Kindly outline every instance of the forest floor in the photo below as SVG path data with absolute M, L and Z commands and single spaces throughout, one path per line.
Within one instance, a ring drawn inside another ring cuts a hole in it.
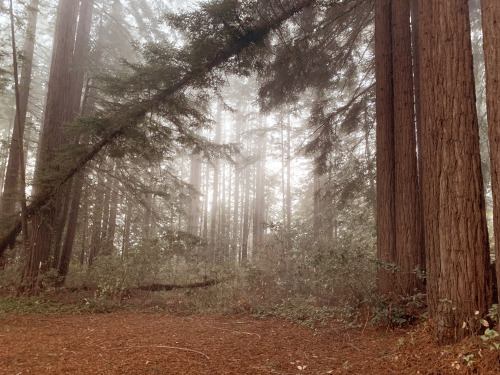
M 374 329 L 368 323 L 354 329 L 333 320 L 314 329 L 295 324 L 287 320 L 274 318 L 257 318 L 251 315 L 205 315 L 175 316 L 161 311 L 153 312 L 119 310 L 108 313 L 39 313 L 0 312 L 0 374 L 254 374 L 444 374 L 500 374 L 498 352 L 489 350 L 477 337 L 452 346 L 437 347 L 432 340 L 432 327 L 428 324 L 421 324 L 402 329 Z

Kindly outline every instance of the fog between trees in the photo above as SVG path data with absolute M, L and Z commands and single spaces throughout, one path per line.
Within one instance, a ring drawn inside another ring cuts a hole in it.
M 404 304 L 411 295 L 428 304 L 429 316 L 436 321 L 436 336 L 441 343 L 453 342 L 478 329 L 477 310 L 482 317 L 492 305 L 494 276 L 490 271 L 497 225 L 497 93 L 498 20 L 500 8 L 494 0 L 399 1 L 231 0 L 196 2 L 141 0 L 78 0 L 32 1 L 13 4 L 20 95 L 16 101 L 9 17 L 0 18 L 1 67 L 0 156 L 1 216 L 1 282 L 29 295 L 53 287 L 88 285 L 115 292 L 156 284 L 191 284 L 208 280 L 236 278 L 241 294 L 254 306 L 297 300 L 305 304 L 342 306 L 373 302 L 373 291 Z M 24 191 L 27 205 L 21 216 Z M 9 2 L 1 4 L 8 15 Z

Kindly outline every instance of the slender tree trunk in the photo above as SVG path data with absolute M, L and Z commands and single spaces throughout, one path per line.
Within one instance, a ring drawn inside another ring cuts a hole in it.
M 132 201 L 129 197 L 127 200 L 127 208 L 125 216 L 125 220 L 124 227 L 122 245 L 122 258 L 126 258 L 127 257 L 130 239 L 130 235 L 132 216 L 133 210 Z
M 500 278 L 500 66 L 500 2 L 496 0 L 481 0 L 482 14 L 483 44 L 485 59 L 486 76 L 487 110 L 490 152 L 492 193 L 493 197 L 493 219 L 494 223 L 496 271 L 497 285 L 500 285 L 498 281 Z M 500 288 L 498 288 L 499 295 L 500 297 Z
M 205 179 L 205 184 L 204 201 L 204 205 L 203 226 L 203 231 L 202 236 L 204 239 L 208 239 L 208 198 L 209 190 L 210 172 L 208 163 L 206 164 Z
M 420 196 L 418 184 L 418 174 L 414 114 L 414 100 L 411 43 L 410 16 L 410 3 L 406 0 L 392 0 L 392 36 L 394 107 L 395 181 L 396 261 L 399 268 L 397 275 L 399 294 L 404 295 L 411 295 L 424 289 L 423 283 L 418 277 L 414 270 L 422 264 L 422 221 Z
M 220 162 L 217 158 L 214 163 L 214 173 L 212 191 L 213 195 L 212 196 L 211 221 L 210 228 L 210 245 L 213 251 L 215 251 L 215 247 L 218 242 L 216 227 L 217 229 L 217 221 L 218 217 L 217 213 L 218 209 L 219 181 L 219 172 Z M 219 144 L 221 140 L 221 132 L 222 110 L 220 102 L 217 107 L 216 119 L 215 120 L 216 131 L 215 138 L 214 142 Z
M 377 258 L 382 263 L 377 273 L 377 287 L 380 294 L 387 294 L 394 291 L 395 281 L 394 274 L 385 268 L 396 262 L 395 238 L 395 170 L 394 159 L 395 155 L 394 146 L 393 80 L 392 57 L 391 3 L 387 0 L 375 0 L 375 49 L 376 71 L 376 106 L 377 128 L 377 237 Z
M 234 168 L 234 180 L 235 178 L 234 189 L 233 217 L 232 240 L 232 250 L 233 254 L 238 254 L 239 232 L 240 224 L 239 224 L 240 184 L 240 172 L 239 167 L 237 164 Z M 236 120 L 235 138 L 234 142 L 238 144 L 240 142 L 241 134 L 241 126 L 242 120 L 240 115 Z
M 23 49 L 24 62 L 21 69 L 21 77 L 19 85 L 19 102 L 16 106 L 16 112 L 10 145 L 9 156 L 3 189 L 3 193 L 0 200 L 0 215 L 11 215 L 15 213 L 15 208 L 16 202 L 19 202 L 21 196 L 17 196 L 20 167 L 20 159 L 21 155 L 18 149 L 19 142 L 23 142 L 24 136 L 24 132 L 30 89 L 34 50 L 39 0 L 31 0 L 28 9 L 28 19 L 25 39 Z
M 105 251 L 107 255 L 113 254 L 114 250 L 114 243 L 116 230 L 116 226 L 118 207 L 118 200 L 119 186 L 118 179 L 114 178 L 111 187 L 110 209 L 109 216 L 109 220 L 107 234 L 107 238 L 105 246 Z
M 291 192 L 291 124 L 290 113 L 287 113 L 287 118 L 286 141 L 286 168 L 287 172 L 286 179 L 286 224 L 287 235 L 289 238 L 291 235 L 291 224 L 292 218 L 291 199 L 292 201 Z M 291 247 L 290 243 L 288 243 L 288 247 Z M 290 238 L 286 241 L 289 242 Z
M 248 255 L 248 249 L 249 227 L 249 222 L 250 190 L 250 169 L 251 169 L 248 165 L 245 172 L 245 187 L 244 200 L 242 230 L 242 237 L 241 260 L 242 263 L 246 262 Z
M 82 208 L 83 214 L 82 227 L 83 225 L 82 232 L 82 237 L 81 250 L 80 254 L 79 259 L 80 266 L 83 266 L 85 262 L 86 249 L 88 233 L 88 204 L 89 186 L 85 186 L 83 189 L 83 199 Z
M 104 194 L 103 211 L 100 241 L 99 252 L 102 255 L 108 255 L 106 250 L 107 250 L 105 246 L 108 240 L 108 230 L 110 214 L 111 189 L 109 176 L 106 180 L 104 187 L 105 192 Z M 148 211 L 146 214 L 149 218 L 151 216 Z M 149 223 L 147 228 L 149 232 Z
M 105 196 L 106 194 L 104 184 L 104 179 L 101 173 L 98 171 L 98 182 L 95 188 L 95 193 L 96 197 L 92 217 L 92 233 L 91 237 L 90 250 L 88 259 L 88 263 L 89 267 L 92 266 L 95 258 L 98 254 L 101 247 L 102 222 L 104 207 Z
M 200 197 L 202 169 L 202 161 L 200 155 L 192 155 L 191 158 L 190 179 L 190 183 L 194 190 L 190 203 L 188 226 L 188 232 L 195 236 L 199 235 L 200 223 Z
M 421 72 L 423 185 L 425 228 L 425 242 L 428 255 L 427 266 L 429 308 L 435 318 L 437 340 L 442 344 L 459 341 L 469 332 L 479 329 L 477 316 L 483 316 L 487 313 L 491 292 L 490 288 L 489 255 L 483 186 L 479 148 L 478 122 L 475 103 L 475 93 L 468 4 L 466 0 L 451 0 L 445 1 L 419 0 L 419 47 Z

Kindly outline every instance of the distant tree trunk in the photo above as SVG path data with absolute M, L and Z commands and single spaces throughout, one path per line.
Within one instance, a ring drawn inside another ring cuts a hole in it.
M 232 250 L 233 254 L 238 254 L 239 232 L 240 225 L 239 220 L 240 188 L 240 172 L 239 167 L 237 164 L 234 168 L 234 176 L 235 181 L 234 186 L 234 193 L 233 218 L 232 222 L 233 226 L 232 231 Z M 241 115 L 236 119 L 235 130 L 235 138 L 234 142 L 238 144 L 240 142 L 241 134 Z
M 104 185 L 105 182 L 102 173 L 98 172 L 98 179 L 97 186 L 94 187 L 95 191 L 95 202 L 92 217 L 92 232 L 91 237 L 90 250 L 88 260 L 88 265 L 92 266 L 95 258 L 98 254 L 101 247 L 102 223 L 105 197 L 106 193 Z
M 82 231 L 82 235 L 81 250 L 80 254 L 79 259 L 80 266 L 83 266 L 85 262 L 86 249 L 88 233 L 88 204 L 89 186 L 85 186 L 83 189 L 82 212 L 83 210 Z
M 113 254 L 114 246 L 114 242 L 116 230 L 116 224 L 118 208 L 118 196 L 119 184 L 117 178 L 113 178 L 113 181 L 111 185 L 111 191 L 110 206 L 108 226 L 106 243 L 105 244 L 105 251 L 107 255 Z
M 255 187 L 254 206 L 253 222 L 252 241 L 253 246 L 252 253 L 252 258 L 257 259 L 262 240 L 264 215 L 264 208 L 262 203 L 264 199 L 265 185 L 265 134 L 262 130 L 262 117 L 259 120 L 259 131 L 261 132 L 258 137 L 257 149 L 259 154 L 259 158 L 256 163 L 255 174 L 255 181 L 256 189 Z
M 370 142 L 370 128 L 371 124 L 368 120 L 368 114 L 366 109 L 364 115 L 365 119 L 364 124 L 365 150 L 366 160 L 367 164 L 367 168 L 369 179 L 368 185 L 369 187 L 367 198 L 372 205 L 373 217 L 376 218 L 377 212 L 376 197 L 376 193 L 375 174 L 373 168 L 373 160 L 371 147 Z
M 208 163 L 206 164 L 205 181 L 204 201 L 204 205 L 203 226 L 203 230 L 202 237 L 207 240 L 208 238 L 208 198 L 209 190 L 210 172 Z
M 58 174 L 61 166 L 55 164 L 57 152 L 60 147 L 65 141 L 63 140 L 62 127 L 65 122 L 71 119 L 71 64 L 73 56 L 79 0 L 60 0 L 57 12 L 53 51 L 47 97 L 45 115 L 40 141 L 35 171 L 34 196 L 39 196 L 50 190 L 51 186 L 55 181 L 53 176 Z M 28 252 L 27 261 L 23 271 L 22 288 L 29 290 L 35 288 L 38 280 L 38 275 L 47 271 L 50 266 L 49 262 L 51 250 L 53 243 L 53 230 L 59 210 L 61 197 L 55 197 L 50 204 L 33 216 L 30 237 L 31 248 Z
M 396 263 L 395 236 L 395 209 L 394 205 L 395 199 L 394 131 L 393 94 L 392 43 L 391 20 L 391 4 L 389 0 L 375 0 L 375 51 L 376 73 L 376 106 L 377 128 L 377 229 L 377 258 L 382 263 L 377 273 L 377 287 L 380 294 L 387 294 L 394 291 L 395 283 L 394 273 L 387 271 L 385 266 Z
M 314 197 L 313 198 L 313 229 L 316 239 L 321 232 L 322 222 L 322 218 L 321 195 L 321 191 L 320 176 L 315 170 L 313 174 Z
M 200 227 L 200 197 L 202 169 L 202 161 L 200 155 L 191 155 L 190 179 L 190 183 L 194 191 L 190 201 L 189 215 L 188 226 L 188 232 L 194 235 L 198 236 Z
M 226 206 L 226 171 L 226 163 L 223 163 L 222 168 L 222 182 L 221 186 L 222 192 L 220 207 L 220 212 L 219 216 L 220 218 L 220 222 L 218 231 L 220 252 L 220 258 L 223 262 L 227 262 L 227 258 L 228 234 L 227 229 Z
M 476 114 L 474 81 L 468 4 L 466 0 L 451 0 L 445 1 L 419 0 L 419 47 L 421 71 L 423 186 L 425 225 L 425 242 L 428 255 L 427 268 L 429 308 L 436 320 L 436 336 L 440 344 L 460 341 L 468 332 L 475 332 L 479 325 L 477 316 L 484 316 L 487 312 L 491 292 L 489 284 L 489 253 L 479 147 L 478 119 Z
M 22 142 L 24 138 L 24 132 L 30 89 L 34 50 L 39 0 L 31 0 L 28 9 L 28 17 L 26 33 L 23 49 L 23 58 L 24 62 L 21 69 L 21 75 L 19 87 L 19 111 L 16 110 L 12 137 L 11 137 L 8 161 L 3 188 L 3 193 L 0 200 L 0 215 L 11 215 L 15 213 L 16 202 L 19 202 L 20 197 L 17 193 L 18 189 L 20 159 L 20 155 L 18 151 L 18 142 Z
M 493 217 L 494 221 L 496 272 L 497 280 L 500 280 L 500 66 L 500 2 L 496 0 L 481 0 L 482 12 L 483 44 L 485 59 L 486 76 L 487 110 L 490 152 L 492 193 L 493 197 Z M 499 294 L 500 297 L 500 288 L 498 288 Z
M 110 212 L 111 189 L 109 176 L 104 185 L 104 192 L 105 190 L 104 197 L 103 208 L 102 221 L 99 251 L 100 255 L 108 255 L 105 246 L 107 242 L 108 236 L 108 231 Z M 150 217 L 149 213 L 147 212 L 147 216 Z M 149 232 L 149 224 L 147 228 Z
M 248 249 L 249 227 L 249 217 L 250 195 L 250 166 L 247 166 L 245 173 L 245 186 L 243 214 L 242 242 L 241 255 L 241 262 L 243 263 L 247 261 L 248 255 Z
M 286 167 L 287 171 L 286 184 L 286 225 L 287 235 L 290 240 L 291 232 L 291 223 L 292 219 L 291 200 L 292 200 L 291 193 L 291 127 L 290 114 L 288 111 L 287 116 L 286 141 Z M 290 247 L 290 243 L 288 243 L 288 247 Z M 289 240 L 286 242 L 290 242 Z
M 128 253 L 130 238 L 131 225 L 132 217 L 132 211 L 133 207 L 132 205 L 132 201 L 129 197 L 126 202 L 127 207 L 124 226 L 122 244 L 122 258 L 126 258 L 126 257 Z
M 392 38 L 394 105 L 395 184 L 396 262 L 399 268 L 397 275 L 399 293 L 404 296 L 413 294 L 424 289 L 423 283 L 413 271 L 424 262 L 421 257 L 423 253 L 421 240 L 423 227 L 418 179 L 414 114 L 414 101 L 410 21 L 410 3 L 406 0 L 393 0 L 392 5 Z
M 218 217 L 217 213 L 218 209 L 219 181 L 219 171 L 220 163 L 217 158 L 214 162 L 214 173 L 212 191 L 213 195 L 212 196 L 211 221 L 210 228 L 210 244 L 211 248 L 215 251 L 215 247 L 218 241 L 216 227 L 217 229 L 217 221 Z M 221 132 L 222 110 L 220 102 L 217 107 L 216 119 L 215 120 L 216 131 L 214 143 L 220 144 L 221 138 Z

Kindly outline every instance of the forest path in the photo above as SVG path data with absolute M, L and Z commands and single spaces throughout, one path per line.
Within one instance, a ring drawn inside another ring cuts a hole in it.
M 256 319 L 249 317 L 201 316 L 179 317 L 153 313 L 118 313 L 109 314 L 57 315 L 30 315 L 8 314 L 0 318 L 0 374 L 230 374 L 460 374 L 472 370 L 464 364 L 458 369 L 451 366 L 455 358 L 460 363 L 457 347 L 437 348 L 432 344 L 429 328 L 422 326 L 411 331 L 377 331 L 373 329 L 346 329 L 333 323 L 316 331 L 278 319 Z M 480 374 L 491 373 L 478 369 Z

